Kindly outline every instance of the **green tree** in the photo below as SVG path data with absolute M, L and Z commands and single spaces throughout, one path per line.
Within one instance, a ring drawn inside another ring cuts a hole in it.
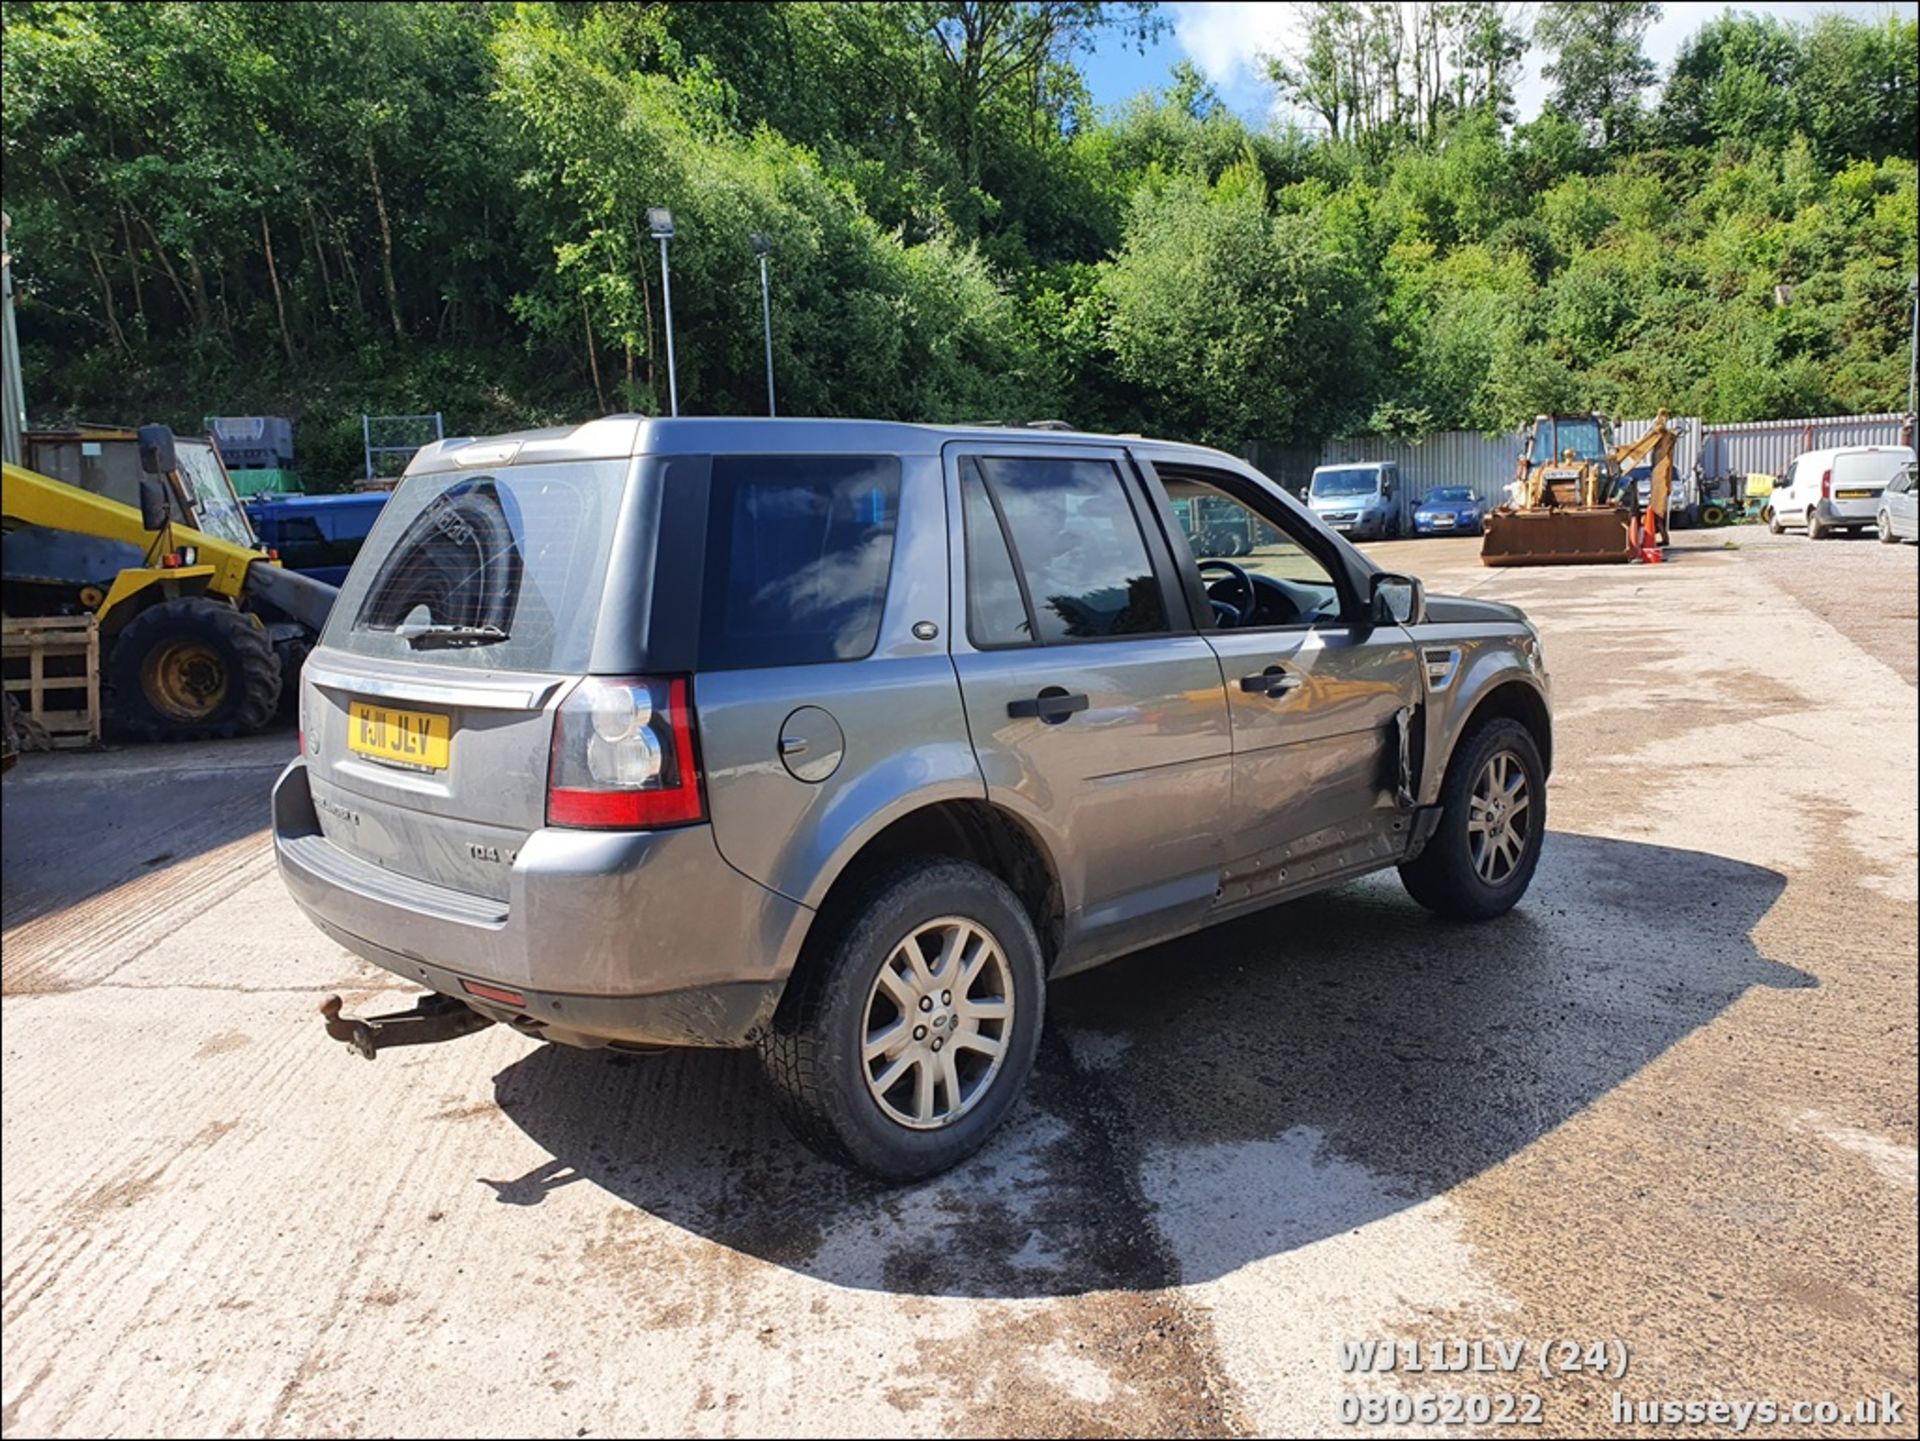
M 1196 176 L 1178 176 L 1140 191 L 1133 204 L 1127 238 L 1102 282 L 1110 309 L 1105 334 L 1118 373 L 1140 390 L 1147 423 L 1171 433 L 1194 435 L 1229 444 L 1250 439 L 1295 440 L 1321 434 L 1351 418 L 1359 401 L 1348 378 L 1370 370 L 1371 318 L 1364 288 L 1328 251 L 1312 217 L 1270 211 L 1266 186 L 1255 165 L 1242 162 L 1211 186 Z
M 1551 56 L 1542 74 L 1554 84 L 1550 102 L 1562 113 L 1587 125 L 1608 150 L 1631 133 L 1638 117 L 1641 93 L 1655 80 L 1655 68 L 1642 49 L 1647 30 L 1660 15 L 1660 6 L 1645 0 L 1547 0 L 1534 29 L 1534 38 Z

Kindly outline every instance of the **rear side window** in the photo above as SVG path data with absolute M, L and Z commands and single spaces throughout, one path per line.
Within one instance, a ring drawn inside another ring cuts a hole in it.
M 700 667 L 712 671 L 860 659 L 870 654 L 877 643 L 892 560 L 901 481 L 900 461 L 892 457 L 716 457 L 712 463 L 707 548 L 700 625 Z
M 978 463 L 1004 531 L 1041 642 L 1162 633 L 1169 628 L 1164 598 L 1152 568 L 1140 527 L 1117 467 L 1105 460 L 1037 458 L 981 458 Z

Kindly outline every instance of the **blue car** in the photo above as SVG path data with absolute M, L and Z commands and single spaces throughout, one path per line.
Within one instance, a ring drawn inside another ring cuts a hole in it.
M 1470 487 L 1449 487 L 1432 490 L 1417 503 L 1414 515 L 1414 530 L 1417 535 L 1476 534 L 1481 533 L 1486 507 Z
M 383 491 L 331 495 L 278 495 L 256 498 L 248 503 L 247 512 L 259 539 L 278 554 L 284 566 L 335 586 L 340 585 L 389 494 Z

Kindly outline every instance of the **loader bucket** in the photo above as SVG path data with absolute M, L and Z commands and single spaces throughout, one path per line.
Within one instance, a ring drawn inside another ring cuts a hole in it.
M 1630 518 L 1626 510 L 1610 507 L 1589 509 L 1495 510 L 1485 520 L 1481 560 L 1485 566 L 1530 566 L 1615 563 L 1629 562 L 1635 553 L 1630 530 Z

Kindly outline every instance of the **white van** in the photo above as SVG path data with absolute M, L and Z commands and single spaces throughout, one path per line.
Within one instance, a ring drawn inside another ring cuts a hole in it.
M 1875 527 L 1882 492 L 1890 480 L 1916 456 L 1911 448 L 1898 446 L 1853 446 L 1806 452 L 1793 460 L 1784 479 L 1775 484 L 1767 517 L 1770 531 L 1776 535 L 1788 527 L 1805 528 L 1810 538 L 1818 539 L 1843 529 L 1857 534 Z

